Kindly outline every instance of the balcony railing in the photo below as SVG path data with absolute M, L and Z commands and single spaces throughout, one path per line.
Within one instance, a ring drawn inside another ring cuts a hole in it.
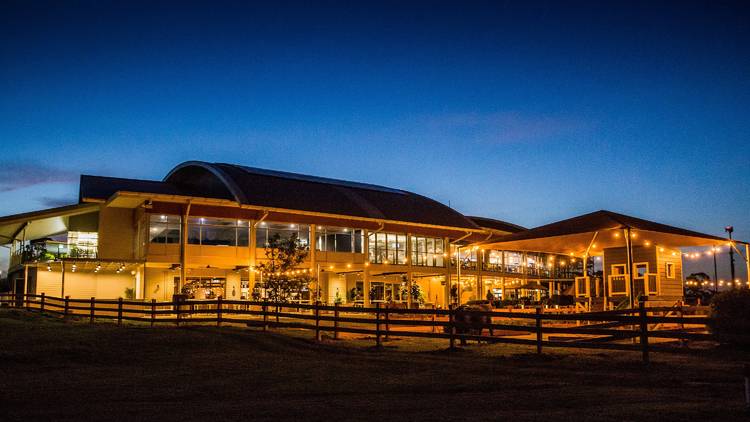
M 53 249 L 48 249 L 46 244 L 32 244 L 25 247 L 18 253 L 11 255 L 11 265 L 23 264 L 37 262 L 52 261 L 67 258 L 73 258 L 94 259 L 98 257 L 98 251 L 97 246 L 71 247 L 66 246 Z

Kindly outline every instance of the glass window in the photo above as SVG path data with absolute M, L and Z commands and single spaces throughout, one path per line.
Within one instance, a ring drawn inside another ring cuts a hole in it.
M 371 233 L 369 236 L 369 256 L 370 262 L 379 263 L 406 264 L 406 236 L 402 234 L 386 233 Z
M 276 235 L 278 235 L 280 239 L 288 239 L 294 234 L 296 234 L 299 244 L 306 247 L 309 243 L 309 226 L 300 224 L 290 223 L 278 223 L 266 222 L 264 221 L 259 224 L 256 230 L 256 246 L 264 248 L 268 245 L 268 241 Z
M 181 216 L 151 214 L 149 218 L 149 241 L 152 243 L 162 243 L 175 244 L 180 243 L 181 220 Z
M 411 238 L 412 246 L 411 257 L 413 265 L 423 266 L 444 267 L 443 244 L 443 239 L 437 238 L 431 238 L 412 236 Z
M 318 226 L 316 230 L 316 249 L 320 251 L 339 252 L 351 252 L 362 253 L 362 230 L 336 227 L 330 227 Z
M 188 243 L 212 246 L 248 246 L 249 230 L 247 221 L 230 219 L 206 218 L 190 218 L 188 221 Z

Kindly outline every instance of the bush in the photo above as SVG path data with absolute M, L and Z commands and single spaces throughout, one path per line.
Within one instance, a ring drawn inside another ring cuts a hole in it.
M 734 289 L 714 295 L 711 305 L 711 318 L 709 324 L 709 328 L 719 342 L 731 344 L 737 346 L 750 347 L 750 290 L 746 289 Z

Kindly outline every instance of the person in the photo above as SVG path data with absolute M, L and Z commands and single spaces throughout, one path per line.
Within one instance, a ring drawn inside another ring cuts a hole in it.
M 495 298 L 494 295 L 491 290 L 488 289 L 486 296 L 486 299 L 492 304 Z

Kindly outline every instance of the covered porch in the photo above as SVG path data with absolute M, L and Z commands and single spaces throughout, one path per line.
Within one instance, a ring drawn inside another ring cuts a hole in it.
M 713 247 L 730 244 L 735 249 L 736 244 L 727 239 L 603 210 L 542 226 L 519 233 L 495 237 L 481 243 L 481 247 L 503 250 L 514 250 L 565 255 L 585 263 L 582 275 L 576 278 L 571 294 L 590 309 L 612 309 L 616 307 L 633 307 L 641 298 L 662 305 L 683 299 L 682 247 Z

